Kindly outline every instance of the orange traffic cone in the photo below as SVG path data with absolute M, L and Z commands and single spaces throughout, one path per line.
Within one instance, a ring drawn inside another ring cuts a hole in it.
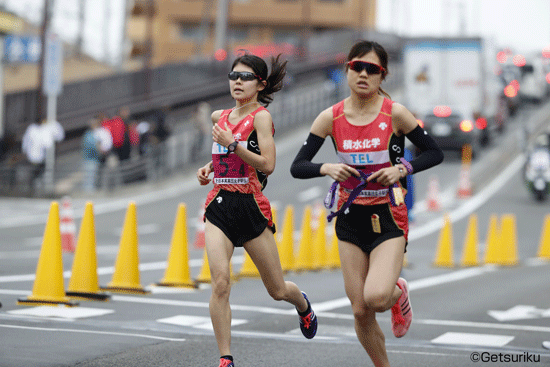
M 63 271 L 61 241 L 60 231 L 59 206 L 57 202 L 52 202 L 49 213 L 45 230 L 32 293 L 25 299 L 18 299 L 17 304 L 24 305 L 55 305 L 62 304 L 68 306 L 75 306 L 79 304 L 70 300 L 66 295 L 64 289 Z
M 197 226 L 196 234 L 195 235 L 194 248 L 199 249 L 204 248 L 205 246 L 205 223 L 204 221 L 205 207 L 206 206 L 202 205 L 199 211 Z
M 437 175 L 432 175 L 430 178 L 428 188 L 428 196 L 426 201 L 427 203 L 427 209 L 430 211 L 440 211 L 439 188 L 439 181 Z
M 136 206 L 135 202 L 130 202 L 126 215 L 115 266 L 115 270 L 111 282 L 105 287 L 101 289 L 115 292 L 145 294 L 150 293 L 142 287 L 140 283 L 139 265 L 138 242 L 137 219 Z
M 72 207 L 70 198 L 66 196 L 62 198 L 62 206 L 60 212 L 60 225 L 61 243 L 63 252 L 75 252 L 75 242 L 76 228 L 74 220 L 74 215 Z
M 464 198 L 471 197 L 473 193 L 472 186 L 470 178 L 470 164 L 463 164 L 460 172 L 459 181 L 459 187 L 456 195 L 460 198 Z

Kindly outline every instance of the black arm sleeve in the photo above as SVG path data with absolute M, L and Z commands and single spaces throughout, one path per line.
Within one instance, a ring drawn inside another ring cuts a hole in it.
M 413 172 L 416 173 L 437 165 L 443 161 L 444 157 L 443 152 L 434 140 L 419 126 L 418 126 L 405 136 L 422 152 L 416 158 L 409 162 L 413 168 Z
M 307 139 L 296 156 L 291 166 L 290 171 L 294 178 L 304 179 L 308 178 L 321 177 L 320 171 L 322 164 L 311 163 L 311 161 L 324 143 L 324 139 L 314 134 L 310 133 Z

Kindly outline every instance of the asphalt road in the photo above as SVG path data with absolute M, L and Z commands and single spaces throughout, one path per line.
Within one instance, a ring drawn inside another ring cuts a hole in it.
M 550 339 L 549 262 L 536 259 L 544 216 L 550 213 L 548 203 L 538 204 L 529 196 L 519 174 L 522 162 L 517 129 L 524 123 L 537 125 L 550 114 L 550 105 L 526 108 L 510 123 L 506 132 L 473 163 L 470 173 L 475 195 L 466 199 L 455 199 L 461 163 L 456 155 L 448 154 L 444 164 L 415 176 L 416 201 L 407 256 L 408 265 L 402 272 L 409 282 L 414 315 L 413 326 L 403 339 L 395 339 L 391 332 L 389 313 L 380 314 L 378 320 L 384 332 L 392 366 L 470 366 L 478 363 L 499 366 L 550 366 L 550 352 L 541 348 L 541 341 Z M 210 292 L 207 286 L 192 290 L 152 287 L 149 295 L 113 294 L 109 302 L 80 301 L 78 308 L 17 306 L 16 299 L 26 297 L 32 291 L 49 201 L 25 200 L 1 224 L 0 254 L 0 366 L 217 366 L 218 352 L 209 322 L 208 303 Z M 233 285 L 231 297 L 233 321 L 232 351 L 238 366 L 370 366 L 371 362 L 355 337 L 351 309 L 345 296 L 340 270 L 324 270 L 314 272 L 288 273 L 285 278 L 296 282 L 310 297 L 319 319 L 319 331 L 314 340 L 301 337 L 295 312 L 289 304 L 273 302 L 258 279 L 241 279 Z M 160 280 L 164 273 L 178 203 L 186 203 L 188 218 L 190 268 L 193 278 L 200 273 L 203 251 L 192 246 L 199 211 L 208 189 L 195 184 L 193 172 L 187 172 L 162 184 L 134 188 L 117 196 L 94 199 L 99 282 L 103 286 L 111 281 L 126 209 L 130 200 L 137 203 L 139 246 L 140 282 L 146 287 Z M 279 223 L 288 204 L 295 207 L 294 227 L 299 230 L 305 205 L 315 205 L 322 201 L 329 183 L 327 179 L 293 180 L 287 170 L 307 132 L 307 128 L 277 139 L 277 168 L 264 192 L 277 208 Z M 476 251 L 483 260 L 490 215 L 512 214 L 516 224 L 518 264 L 514 266 L 491 266 L 462 267 L 460 263 L 469 217 L 477 215 L 479 238 Z M 454 267 L 444 268 L 433 266 L 445 213 L 451 218 Z M 436 212 L 426 211 L 425 201 L 429 179 L 438 178 L 442 209 Z M 74 255 L 65 252 L 62 262 L 67 286 Z M 335 161 L 331 146 L 327 141 L 316 161 Z M 79 228 L 85 199 L 73 201 L 76 223 Z M 234 269 L 239 270 L 243 257 L 242 251 L 236 251 L 233 261 Z M 22 217 L 20 208 L 28 206 L 28 213 Z

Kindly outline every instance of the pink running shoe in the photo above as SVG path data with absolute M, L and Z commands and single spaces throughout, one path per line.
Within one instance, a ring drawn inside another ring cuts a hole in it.
M 219 367 L 234 367 L 234 363 L 231 361 L 225 358 L 220 358 L 220 363 Z
M 407 332 L 411 324 L 413 315 L 412 308 L 408 295 L 408 286 L 406 280 L 400 277 L 397 282 L 397 286 L 402 290 L 402 294 L 394 306 L 392 306 L 391 311 L 392 331 L 395 337 L 399 338 L 404 336 Z

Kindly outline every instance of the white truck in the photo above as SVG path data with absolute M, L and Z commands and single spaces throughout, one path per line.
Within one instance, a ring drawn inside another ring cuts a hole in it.
M 488 80 L 485 66 L 483 40 L 479 38 L 412 38 L 404 40 L 403 55 L 404 85 L 404 104 L 421 122 L 443 149 L 461 149 L 466 144 L 470 144 L 475 154 L 480 144 L 488 141 L 488 126 L 493 123 L 499 108 L 499 93 L 503 94 L 501 88 Z

